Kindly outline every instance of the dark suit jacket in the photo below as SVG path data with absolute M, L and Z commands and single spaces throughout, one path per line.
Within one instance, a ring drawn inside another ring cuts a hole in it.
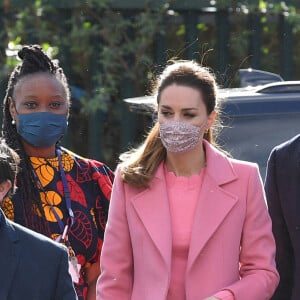
M 29 230 L 6 219 L 2 210 L 0 208 L 0 300 L 72 300 L 77 299 L 70 276 L 68 272 L 68 255 L 66 250 L 60 245 L 41 235 Z
M 300 134 L 292 139 L 278 146 L 273 149 L 269 158 L 265 183 L 265 187 L 269 209 L 273 224 L 273 230 L 276 242 L 277 250 L 276 258 L 277 266 L 281 279 L 278 287 L 272 299 L 275 300 L 300 300 Z

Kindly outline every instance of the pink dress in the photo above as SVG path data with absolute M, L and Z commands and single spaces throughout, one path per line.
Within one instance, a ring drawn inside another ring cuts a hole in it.
M 171 217 L 172 239 L 172 254 L 171 277 L 167 300 L 185 300 L 185 276 L 189 250 L 191 231 L 194 219 L 194 213 L 196 209 L 197 202 L 201 188 L 205 169 L 201 170 L 200 174 L 195 174 L 189 177 L 176 176 L 173 172 L 169 172 L 164 165 L 164 170 L 166 181 L 168 196 Z M 233 294 L 228 290 L 223 290 L 214 295 L 217 299 L 228 300 L 234 300 Z
M 171 280 L 167 300 L 182 300 L 186 299 L 185 294 L 185 275 L 189 249 L 192 225 L 194 218 L 194 214 L 199 196 L 204 172 L 203 168 L 200 174 L 195 174 L 190 177 L 177 177 L 173 172 L 169 172 L 165 165 L 165 175 L 167 187 L 171 218 L 172 236 L 172 253 Z

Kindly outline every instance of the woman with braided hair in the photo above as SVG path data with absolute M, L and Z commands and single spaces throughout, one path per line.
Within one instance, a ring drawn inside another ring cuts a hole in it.
M 8 145 L 17 152 L 20 157 L 20 171 L 17 177 L 17 192 L 11 197 L 6 198 L 2 203 L 2 208 L 8 218 L 16 222 L 66 245 L 69 250 L 69 268 L 79 300 L 95 299 L 95 288 L 96 280 L 100 272 L 99 260 L 107 216 L 113 177 L 111 170 L 103 163 L 90 159 L 83 158 L 60 146 L 59 142 L 66 130 L 70 104 L 70 94 L 67 80 L 62 68 L 54 61 L 49 58 L 39 45 L 26 45 L 17 53 L 22 62 L 16 66 L 10 77 L 4 101 L 2 133 Z

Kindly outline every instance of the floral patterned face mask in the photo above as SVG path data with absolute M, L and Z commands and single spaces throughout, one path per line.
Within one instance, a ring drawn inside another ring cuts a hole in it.
M 167 151 L 175 153 L 180 153 L 187 152 L 195 147 L 203 138 L 200 133 L 202 129 L 207 125 L 205 124 L 199 127 L 185 122 L 177 121 L 168 121 L 160 125 L 160 137 L 163 144 Z

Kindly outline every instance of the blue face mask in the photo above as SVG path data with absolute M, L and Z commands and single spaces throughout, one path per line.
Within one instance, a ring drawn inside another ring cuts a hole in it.
M 57 141 L 61 138 L 65 131 L 67 127 L 67 116 L 46 112 L 36 112 L 38 113 L 20 114 L 18 117 L 18 125 L 17 130 L 24 140 L 30 144 L 36 147 L 40 148 L 49 147 L 56 144 Z

